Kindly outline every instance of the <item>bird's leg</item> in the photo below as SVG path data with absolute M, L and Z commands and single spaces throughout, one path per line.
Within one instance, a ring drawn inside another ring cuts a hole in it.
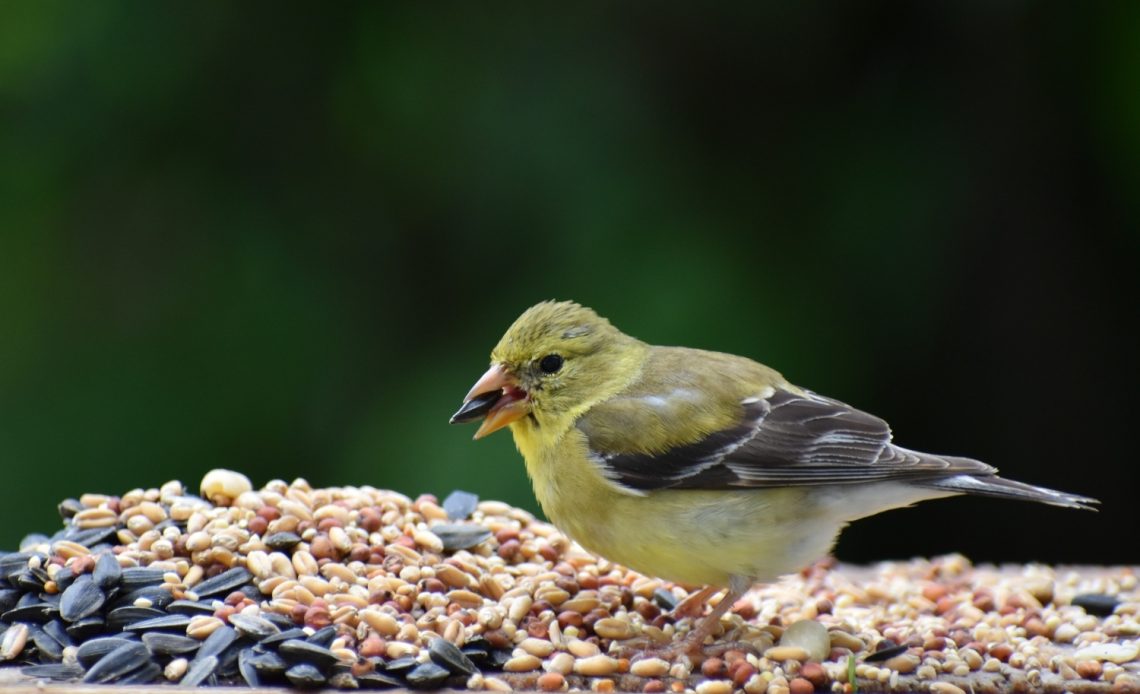
M 702 613 L 706 603 L 718 589 L 713 586 L 705 586 L 705 587 L 689 595 L 674 607 L 671 614 L 676 621 L 685 617 L 696 618 Z
M 715 628 L 717 621 L 735 601 L 730 591 L 708 616 L 701 619 L 701 615 L 709 598 L 719 590 L 713 586 L 707 586 L 690 594 L 673 608 L 671 615 L 675 622 L 684 618 L 699 619 L 698 626 L 683 638 L 675 642 L 666 644 L 656 643 L 647 638 L 635 638 L 623 642 L 620 649 L 622 652 L 652 654 L 671 660 L 679 655 L 692 653 L 700 649 L 703 641 Z
M 751 587 L 754 581 L 749 577 L 734 575 L 730 579 L 728 588 L 719 603 L 681 640 L 671 645 L 668 649 L 673 656 L 698 653 L 713 655 L 732 649 L 755 651 L 755 645 L 742 642 L 724 641 L 704 647 L 704 640 L 716 630 L 720 620 Z
M 730 585 L 720 602 L 705 616 L 682 638 L 668 645 L 655 644 L 642 639 L 632 639 L 624 642 L 619 650 L 626 652 L 652 653 L 669 661 L 683 655 L 715 655 L 710 650 L 717 653 L 736 648 L 754 651 L 755 647 L 749 643 L 725 642 L 704 646 L 704 640 L 715 631 L 721 617 L 730 610 L 751 586 L 751 580 L 741 577 L 733 577 L 730 581 Z M 705 587 L 689 596 L 674 608 L 672 615 L 677 620 L 687 617 L 697 618 L 708 600 L 718 589 L 714 587 Z
M 735 602 L 747 591 L 731 584 L 720 602 L 681 640 L 670 646 L 669 650 L 677 655 L 684 653 L 692 653 L 702 650 L 704 640 L 715 631 L 721 617 L 732 608 Z M 710 596 L 715 589 L 707 588 L 694 595 L 700 595 L 706 591 Z

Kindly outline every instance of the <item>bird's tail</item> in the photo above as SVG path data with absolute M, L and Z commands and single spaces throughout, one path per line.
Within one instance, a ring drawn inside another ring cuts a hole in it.
M 950 492 L 1039 502 L 1056 506 L 1096 511 L 1095 504 L 1101 503 L 1096 499 L 1031 485 L 991 475 L 958 474 L 954 476 L 931 480 L 924 480 L 920 485 Z

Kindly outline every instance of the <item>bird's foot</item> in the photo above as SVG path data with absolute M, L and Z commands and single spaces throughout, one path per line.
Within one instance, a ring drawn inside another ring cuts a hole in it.
M 621 654 L 628 657 L 635 655 L 654 656 L 671 661 L 687 655 L 691 660 L 700 661 L 710 657 L 716 657 L 733 650 L 758 653 L 759 649 L 749 641 L 728 639 L 716 640 L 718 633 L 727 636 L 720 621 L 722 616 L 735 604 L 747 588 L 747 584 L 741 581 L 741 585 L 732 585 L 723 597 L 708 614 L 698 619 L 703 611 L 706 602 L 718 590 L 713 587 L 705 587 L 689 596 L 674 608 L 672 617 L 677 620 L 688 617 L 696 620 L 694 627 L 677 640 L 664 642 L 641 638 L 624 641 L 616 650 Z M 704 643 L 711 636 L 715 638 L 711 644 Z
M 754 642 L 735 640 L 722 640 L 701 645 L 699 651 L 705 658 L 714 657 L 723 657 L 731 651 L 738 651 L 744 653 L 749 653 L 759 657 L 763 652 Z
M 659 657 L 667 660 L 671 659 L 662 654 L 673 646 L 672 642 L 661 642 L 646 636 L 641 636 L 621 641 L 620 644 L 611 645 L 610 655 L 620 657 L 632 659 L 636 658 Z
M 698 663 L 708 658 L 722 657 L 730 651 L 738 651 L 759 656 L 761 651 L 754 642 L 734 640 L 717 640 L 707 643 L 689 636 L 696 636 L 693 634 L 665 643 L 642 637 L 624 641 L 610 652 L 615 655 L 632 659 L 654 657 L 673 662 L 685 656 L 692 662 Z
M 671 615 L 676 621 L 686 617 L 695 619 L 699 617 L 703 614 L 704 608 L 709 599 L 716 593 L 717 589 L 711 586 L 707 586 L 689 595 L 685 598 L 673 608 Z
M 684 638 L 664 643 L 659 642 L 646 638 L 637 638 L 625 641 L 619 646 L 611 649 L 611 654 L 619 657 L 628 658 L 632 661 L 650 658 L 659 658 L 671 663 L 683 657 L 687 657 L 690 662 L 698 662 L 709 656 L 703 652 L 704 646 Z

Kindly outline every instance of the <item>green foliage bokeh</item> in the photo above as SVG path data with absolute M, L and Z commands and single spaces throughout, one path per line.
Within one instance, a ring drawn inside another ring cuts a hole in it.
M 997 459 L 1014 476 L 1103 496 L 1046 460 L 1057 445 L 1033 437 L 1062 429 L 1043 400 L 1053 389 L 1033 376 L 1063 362 L 1074 399 L 1090 394 L 1103 366 L 1130 354 L 1113 313 L 1132 307 L 1140 153 L 1140 37 L 1136 4 L 1071 7 L 1030 3 L 623 5 L 552 7 L 355 3 L 289 8 L 270 3 L 27 2 L 0 3 L 0 547 L 13 547 L 26 532 L 58 528 L 54 503 L 89 490 L 117 493 L 178 477 L 192 486 L 213 466 L 242 470 L 259 485 L 271 478 L 392 487 L 411 495 L 461 488 L 535 509 L 521 463 L 507 434 L 471 443 L 472 428 L 446 425 L 501 332 L 524 307 L 544 298 L 575 298 L 644 340 L 732 351 L 765 360 L 797 382 L 884 415 L 910 445 Z M 1094 424 L 1084 420 L 1067 445 L 1080 448 Z M 895 551 L 949 551 L 946 543 L 905 545 Z M 1122 448 L 1108 440 L 1095 456 L 1108 464 Z

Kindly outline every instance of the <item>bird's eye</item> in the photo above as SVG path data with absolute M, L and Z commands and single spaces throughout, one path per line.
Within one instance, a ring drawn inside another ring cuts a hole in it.
M 552 374 L 560 370 L 563 364 L 563 358 L 557 354 L 550 354 L 543 357 L 539 363 L 539 366 L 542 371 L 548 374 Z

